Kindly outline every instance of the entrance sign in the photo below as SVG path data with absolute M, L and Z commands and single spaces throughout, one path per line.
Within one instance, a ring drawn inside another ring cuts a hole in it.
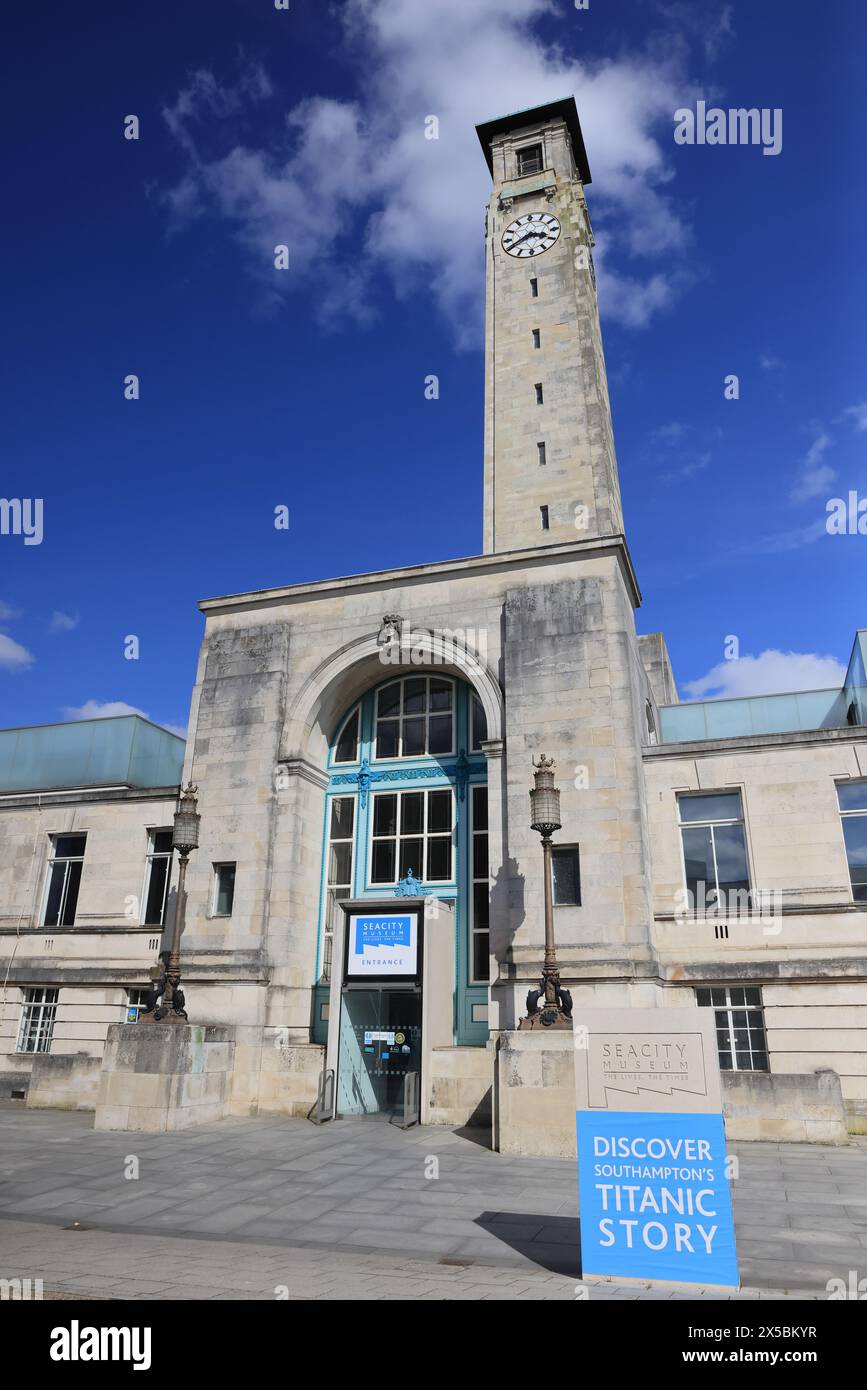
M 405 913 L 349 914 L 345 971 L 347 979 L 415 978 L 419 972 L 417 913 Z
M 585 1279 L 621 1278 L 737 1287 L 739 1283 L 725 1145 L 715 1027 L 711 1009 L 661 1009 L 575 1010 L 575 1060 L 582 1273 Z

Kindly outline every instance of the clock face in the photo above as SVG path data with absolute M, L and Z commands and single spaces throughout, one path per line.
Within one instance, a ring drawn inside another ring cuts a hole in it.
M 504 232 L 502 238 L 503 248 L 509 255 L 520 258 L 534 257 L 541 254 L 553 246 L 560 234 L 561 227 L 558 219 L 550 213 L 532 213 L 523 216 L 510 223 Z

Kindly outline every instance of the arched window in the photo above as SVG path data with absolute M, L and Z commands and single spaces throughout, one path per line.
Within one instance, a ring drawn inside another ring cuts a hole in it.
M 314 1030 L 317 1041 L 325 1037 L 321 1010 L 330 976 L 334 934 L 343 926 L 343 900 L 392 897 L 410 873 L 425 896 L 454 905 L 456 932 L 456 1037 L 458 1042 L 486 1042 L 489 963 L 489 901 L 487 767 L 481 744 L 488 735 L 483 707 L 471 687 L 460 679 L 427 672 L 399 675 L 370 690 L 348 710 L 336 727 L 329 753 Z

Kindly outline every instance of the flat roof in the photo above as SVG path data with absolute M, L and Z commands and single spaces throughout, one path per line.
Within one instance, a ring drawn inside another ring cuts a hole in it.
M 489 169 L 493 174 L 493 164 L 490 145 L 493 137 L 558 117 L 565 120 L 571 138 L 574 157 L 583 183 L 588 184 L 592 181 L 577 108 L 574 96 L 569 96 L 542 105 L 511 113 L 475 126 Z

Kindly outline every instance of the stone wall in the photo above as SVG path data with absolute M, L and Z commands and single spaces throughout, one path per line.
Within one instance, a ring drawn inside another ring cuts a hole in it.
M 844 1143 L 849 1141 L 840 1078 L 832 1070 L 821 1070 L 808 1074 L 782 1074 L 751 1072 L 721 1072 L 726 1132 L 728 1140 L 777 1140 L 784 1142 Z
M 25 1103 L 30 1108 L 49 1108 L 91 1111 L 96 1109 L 101 1068 L 101 1059 L 84 1053 L 62 1055 L 38 1054 L 34 1056 Z

